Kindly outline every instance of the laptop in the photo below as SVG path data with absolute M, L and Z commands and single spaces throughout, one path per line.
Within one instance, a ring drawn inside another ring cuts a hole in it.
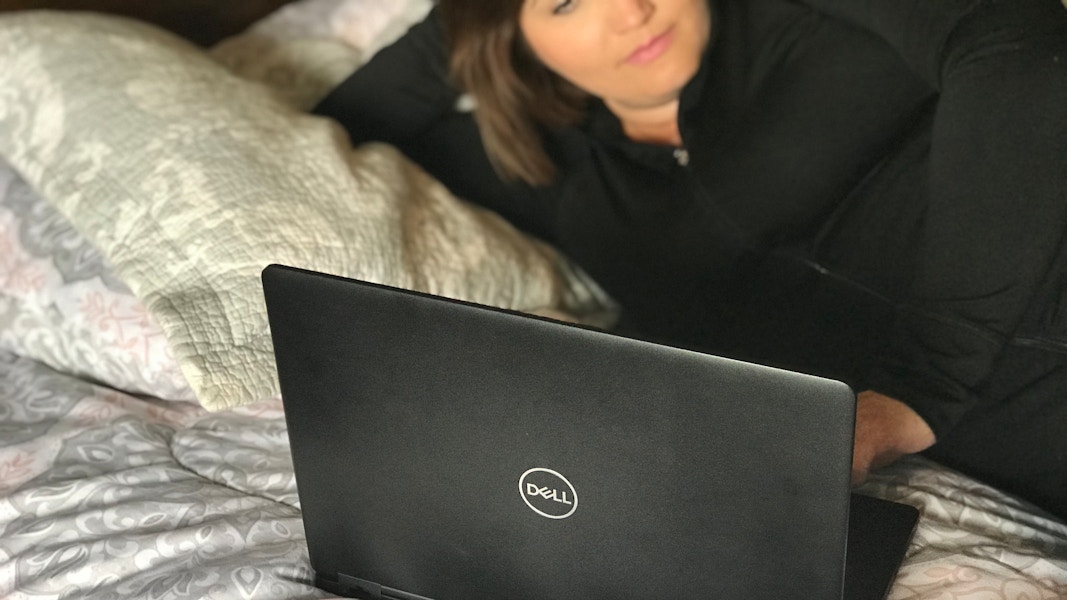
M 273 264 L 263 271 L 263 282 L 308 549 L 318 588 L 356 598 L 411 600 L 673 598 L 852 600 L 884 598 L 907 548 L 918 515 L 914 508 L 849 493 L 855 396 L 843 383 L 632 339 L 538 317 Z

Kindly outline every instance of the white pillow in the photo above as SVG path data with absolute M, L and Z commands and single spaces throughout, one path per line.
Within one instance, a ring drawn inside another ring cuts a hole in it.
M 607 304 L 598 290 L 554 250 L 517 232 L 497 216 L 464 203 L 391 148 L 375 144 L 352 151 L 342 130 L 331 121 L 302 114 L 255 84 L 231 74 L 201 50 L 155 28 L 119 18 L 81 13 L 25 12 L 0 16 L 0 154 L 41 194 L 93 242 L 158 323 L 198 400 L 208 409 L 221 409 L 277 395 L 277 382 L 259 279 L 261 268 L 275 262 L 521 310 L 560 310 L 578 316 L 601 313 Z

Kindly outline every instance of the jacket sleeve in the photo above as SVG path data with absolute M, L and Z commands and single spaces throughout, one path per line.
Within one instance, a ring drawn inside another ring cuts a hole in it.
M 1067 12 L 1058 0 L 802 0 L 809 5 L 874 32 L 894 47 L 910 68 L 939 92 L 930 151 L 929 201 L 919 244 L 919 262 L 891 349 L 871 378 L 872 388 L 908 403 L 941 438 L 976 404 L 983 381 L 988 378 L 1006 344 L 1018 343 L 1017 330 L 1027 312 L 1035 309 L 1055 261 L 1062 260 L 1067 226 Z
M 543 238 L 550 239 L 554 192 L 551 188 L 533 188 L 520 182 L 502 181 L 486 154 L 472 113 L 457 109 L 461 91 L 451 83 L 447 66 L 447 47 L 438 8 L 434 8 L 425 20 L 412 28 L 394 44 L 382 50 L 333 90 L 314 110 L 316 114 L 331 117 L 343 126 L 354 146 L 367 142 L 384 142 L 396 147 L 459 197 L 495 211 L 521 229 Z
M 399 145 L 421 134 L 454 108 L 460 93 L 449 83 L 445 42 L 439 17 L 435 8 L 426 19 L 413 27 L 395 43 L 383 49 L 352 74 L 319 103 L 313 112 L 335 119 L 346 129 L 354 146 L 371 140 Z

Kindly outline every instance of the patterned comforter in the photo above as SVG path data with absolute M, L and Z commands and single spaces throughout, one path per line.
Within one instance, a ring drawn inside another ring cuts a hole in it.
M 0 357 L 0 440 L 0 596 L 19 598 L 165 598 L 169 597 L 226 598 L 318 598 L 326 595 L 312 588 L 284 426 L 278 402 L 215 415 L 193 404 L 140 399 L 61 374 L 37 362 L 4 353 Z
M 58 372 L 34 360 L 0 352 L 0 598 L 320 598 L 328 596 L 313 587 L 280 401 L 275 400 L 212 414 L 194 404 L 135 397 Z M 1067 598 L 1067 526 L 989 487 L 916 457 L 878 473 L 861 491 L 920 506 L 923 516 L 890 599 L 962 599 L 1049 600 Z
M 327 595 L 313 587 L 281 404 L 276 397 L 212 413 L 198 404 L 173 356 L 165 332 L 108 262 L 13 170 L 0 162 L 0 598 L 321 598 Z M 876 473 L 860 492 L 912 504 L 923 511 L 919 526 L 890 595 L 890 599 L 1067 599 L 1067 526 L 1027 504 L 917 456 Z M 344 26 L 343 15 L 367 15 L 368 0 L 310 0 L 296 5 L 258 31 L 291 34 L 295 22 L 307 32 L 310 22 L 361 39 L 382 33 Z M 232 65 L 263 55 L 259 39 L 235 40 L 226 56 Z M 422 0 L 410 0 L 405 6 L 424 9 Z M 0 119 L 6 108 L 0 89 Z

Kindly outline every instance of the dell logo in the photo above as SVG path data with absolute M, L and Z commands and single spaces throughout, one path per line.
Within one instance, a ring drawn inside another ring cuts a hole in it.
M 574 514 L 578 504 L 578 498 L 575 488 L 564 476 L 557 472 L 546 468 L 532 468 L 523 473 L 519 480 L 519 492 L 526 505 L 539 515 L 552 519 L 564 519 Z

